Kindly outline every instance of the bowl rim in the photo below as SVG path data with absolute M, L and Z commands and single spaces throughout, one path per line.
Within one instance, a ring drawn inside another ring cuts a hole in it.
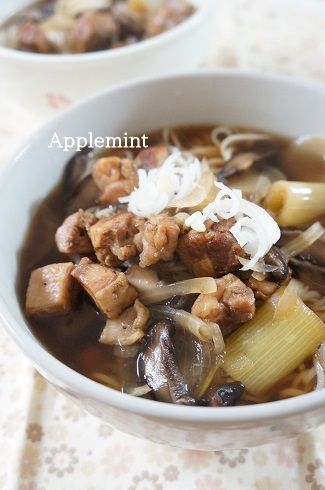
M 67 366 L 46 351 L 36 338 L 13 317 L 0 290 L 0 318 L 6 330 L 23 352 L 36 367 L 41 372 L 47 373 L 46 378 L 53 378 L 57 386 L 77 394 L 88 399 L 92 399 L 123 411 L 156 419 L 171 420 L 181 422 L 195 422 L 199 424 L 214 423 L 218 425 L 229 424 L 237 427 L 247 423 L 264 423 L 296 415 L 306 414 L 311 411 L 325 407 L 325 389 L 316 391 L 293 398 L 247 406 L 227 407 L 201 407 L 181 406 L 140 398 L 122 393 L 100 384 L 88 378 Z M 294 79 L 286 76 L 261 74 L 250 71 L 241 71 L 234 69 L 214 69 L 162 76 L 152 76 L 131 81 L 111 87 L 91 95 L 73 104 L 53 118 L 35 132 L 18 150 L 11 160 L 0 171 L 0 187 L 6 184 L 6 178 L 29 147 L 39 140 L 52 128 L 58 127 L 60 123 L 66 116 L 100 98 L 122 91 L 129 90 L 135 87 L 187 79 L 226 78 L 228 77 L 286 86 L 316 91 L 325 97 L 325 87 L 319 83 Z
M 158 35 L 151 38 L 140 41 L 133 44 L 112 49 L 83 53 L 51 54 L 33 53 L 3 46 L 0 45 L 0 57 L 23 62 L 31 62 L 37 64 L 60 64 L 65 65 L 73 63 L 94 62 L 105 60 L 115 59 L 121 57 L 136 54 L 147 49 L 156 49 L 170 42 L 199 25 L 204 20 L 205 16 L 210 12 L 211 6 L 215 4 L 215 0 L 205 0 L 201 3 L 197 5 L 196 0 L 191 0 L 196 8 L 196 10 L 192 15 L 176 26 Z

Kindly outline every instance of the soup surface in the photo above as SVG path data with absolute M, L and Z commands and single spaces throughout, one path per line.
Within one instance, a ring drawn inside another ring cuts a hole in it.
M 41 0 L 28 6 L 13 16 L 0 26 L 0 42 L 7 47 L 30 52 L 51 54 L 66 53 L 82 53 L 116 48 L 132 44 L 153 37 L 174 27 L 184 21 L 194 13 L 195 9 L 187 0 L 93 0 Z
M 86 148 L 68 162 L 61 182 L 39 206 L 33 217 L 20 255 L 19 296 L 33 333 L 51 354 L 75 370 L 101 383 L 127 393 L 172 403 L 219 406 L 264 402 L 301 394 L 323 386 L 324 373 L 325 305 L 325 238 L 322 223 L 325 217 L 325 166 L 317 146 L 240 128 L 217 126 L 195 126 L 163 130 L 149 135 L 149 148 L 141 150 L 112 149 L 96 154 Z

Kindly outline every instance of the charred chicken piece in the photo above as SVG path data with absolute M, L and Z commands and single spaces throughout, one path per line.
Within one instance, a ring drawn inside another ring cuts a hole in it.
M 142 37 L 145 31 L 146 27 L 147 19 L 147 15 L 145 11 L 138 11 L 130 6 L 130 2 L 118 1 L 113 5 L 112 10 L 113 14 L 115 18 L 121 26 L 121 32 L 123 38 L 125 33 L 132 34 L 138 37 Z
M 253 292 L 256 299 L 257 300 L 262 300 L 264 301 L 268 299 L 276 290 L 279 286 L 279 284 L 273 281 L 265 280 L 267 279 L 259 280 L 255 278 L 251 275 L 246 282 L 246 285 L 251 288 Z
M 168 157 L 170 155 L 170 151 L 167 147 L 163 146 L 151 146 L 151 147 L 141 150 L 137 156 L 134 162 L 137 168 L 141 168 L 147 171 L 156 168 L 160 167 Z
M 73 29 L 71 35 L 71 43 L 73 51 L 80 53 L 105 49 L 110 47 L 110 45 L 114 39 L 116 39 L 119 33 L 119 26 L 113 17 L 110 12 L 98 10 L 88 10 L 78 16 L 73 25 Z
M 135 243 L 140 253 L 140 267 L 147 267 L 161 261 L 168 261 L 172 259 L 177 247 L 180 230 L 174 218 L 169 216 L 166 214 L 159 214 L 159 215 L 151 217 L 145 221 L 139 223 L 139 232 L 135 237 Z
M 229 230 L 234 223 L 232 220 L 224 220 L 217 223 L 209 223 L 205 232 L 197 232 L 191 229 L 181 236 L 178 243 L 177 252 L 178 256 L 192 274 L 196 277 L 202 277 L 206 276 L 219 277 L 230 272 L 233 272 L 242 267 L 237 257 L 245 257 L 245 253 Z
M 150 313 L 148 309 L 137 299 L 136 299 L 133 306 L 130 307 L 123 311 L 121 315 L 115 319 L 107 321 L 100 338 L 100 342 L 105 344 L 112 345 L 126 346 L 135 344 L 137 342 L 144 336 L 146 330 L 149 325 Z
M 217 288 L 216 293 L 206 294 L 200 294 L 194 303 L 192 308 L 191 313 L 205 320 L 217 323 L 220 327 L 223 335 L 227 335 L 234 331 L 238 326 L 252 318 L 255 313 L 255 301 L 254 294 L 251 288 L 247 287 L 241 280 L 232 274 L 228 274 L 216 280 Z
M 58 250 L 63 253 L 70 254 L 77 253 L 81 254 L 85 253 L 85 254 L 93 252 L 93 247 L 87 232 L 89 229 L 97 220 L 96 216 L 92 213 L 80 209 L 77 212 L 67 217 L 62 224 L 57 230 L 55 235 L 55 239 Z
M 98 200 L 103 204 L 108 204 L 117 205 L 120 197 L 129 195 L 138 184 L 138 177 L 135 163 L 128 159 L 111 156 L 98 159 L 94 164 L 92 171 L 92 175 L 95 183 L 102 192 Z
M 41 316 L 48 315 L 56 315 L 65 314 L 74 309 L 77 293 L 79 289 L 78 285 L 71 275 L 74 265 L 71 261 L 67 263 L 59 263 L 47 265 L 34 270 L 31 274 L 26 295 L 26 314 L 32 316 L 37 315 Z
M 30 19 L 31 20 L 26 20 L 20 24 L 17 34 L 17 48 L 21 50 L 26 51 L 38 53 L 51 53 L 55 52 L 54 46 L 47 38 L 43 30 L 42 30 L 40 22 Z
M 110 319 L 118 317 L 128 306 L 132 305 L 137 297 L 137 293 L 134 287 L 129 284 L 126 275 L 119 271 L 93 262 L 87 258 L 83 258 L 70 274 L 79 282 L 94 301 L 98 308 Z
M 119 265 L 120 261 L 124 261 L 136 256 L 138 252 L 137 248 L 134 242 L 134 238 L 138 231 L 138 225 L 143 221 L 129 212 L 123 212 L 118 214 L 101 219 L 89 229 L 89 235 L 97 257 L 100 262 L 109 266 L 114 266 Z

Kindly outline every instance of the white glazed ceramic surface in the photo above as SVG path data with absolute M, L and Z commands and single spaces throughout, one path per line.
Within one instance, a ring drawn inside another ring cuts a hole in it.
M 33 210 L 60 178 L 65 164 L 71 154 L 58 149 L 47 149 L 55 130 L 61 136 L 84 136 L 91 130 L 97 136 L 116 136 L 125 131 L 134 134 L 171 125 L 221 122 L 254 127 L 293 136 L 309 133 L 324 132 L 325 93 L 323 88 L 306 83 L 297 83 L 289 79 L 227 72 L 212 72 L 192 75 L 180 75 L 131 83 L 90 97 L 67 110 L 34 135 L 5 169 L 0 179 L 0 209 L 8 211 L 8 218 L 2 221 L 0 248 L 0 315 L 8 331 L 36 367 L 48 380 L 75 399 L 86 409 L 125 432 L 155 441 L 186 448 L 212 450 L 252 446 L 273 441 L 282 436 L 290 436 L 309 429 L 325 421 L 325 389 L 297 398 L 253 406 L 218 408 L 176 406 L 128 396 L 100 385 L 80 375 L 62 364 L 46 352 L 30 332 L 17 301 L 15 285 L 19 252 Z
M 178 26 L 154 38 L 121 48 L 90 53 L 67 55 L 48 55 L 29 53 L 6 48 L 0 46 L 0 76 L 6 83 L 5 89 L 24 106 L 35 111 L 46 114 L 48 110 L 48 101 L 52 98 L 64 103 L 74 101 L 99 89 L 107 87 L 119 82 L 149 75 L 176 73 L 196 68 L 207 55 L 209 35 L 216 8 L 216 0 L 193 0 L 193 4 L 197 7 L 197 12 L 188 19 Z M 0 22 L 22 7 L 32 2 L 25 0 L 11 0 L 0 3 Z

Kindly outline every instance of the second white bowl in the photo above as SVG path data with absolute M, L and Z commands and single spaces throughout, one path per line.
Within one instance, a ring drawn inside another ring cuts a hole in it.
M 53 108 L 62 106 L 102 88 L 138 77 L 180 72 L 196 68 L 203 59 L 208 55 L 209 43 L 209 37 L 216 10 L 216 0 L 191 0 L 198 9 L 191 17 L 172 29 L 150 39 L 128 46 L 116 49 L 80 54 L 56 54 L 49 55 L 24 52 L 0 46 L 0 76 L 9 96 L 13 97 L 17 102 L 27 108 L 42 114 L 49 114 Z M 26 0 L 13 0 L 9 2 L 1 2 L 0 11 L 0 22 L 30 2 Z

